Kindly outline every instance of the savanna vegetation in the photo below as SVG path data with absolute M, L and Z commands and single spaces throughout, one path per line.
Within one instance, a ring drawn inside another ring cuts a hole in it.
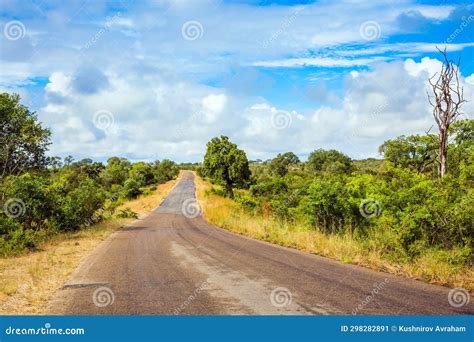
M 73 232 L 113 217 L 132 217 L 137 215 L 134 211 L 120 206 L 140 195 L 152 194 L 157 185 L 176 178 L 180 169 L 177 164 L 169 160 L 156 161 L 152 163 L 140 162 L 133 163 L 125 158 L 111 157 L 104 163 L 86 159 L 75 161 L 70 156 L 63 159 L 55 157 L 48 157 L 46 153 L 51 142 L 51 132 L 39 123 L 36 115 L 20 102 L 20 96 L 2 93 L 0 97 L 0 198 L 2 210 L 0 212 L 0 255 L 11 255 L 35 248 L 39 242 L 46 240 L 60 232 Z
M 280 154 L 271 160 L 249 163 L 243 174 L 252 174 L 242 178 L 239 189 L 233 189 L 234 201 L 229 199 L 225 177 L 214 177 L 227 171 L 223 166 L 219 173 L 208 172 L 206 159 L 198 173 L 215 184 L 211 187 L 201 184 L 207 192 L 202 194 L 206 217 L 218 225 L 273 242 L 333 257 L 348 262 L 354 262 L 381 269 L 394 271 L 445 284 L 455 284 L 473 289 L 474 232 L 474 120 L 463 120 L 451 125 L 446 176 L 439 177 L 436 162 L 436 135 L 399 137 L 386 142 L 379 148 L 385 159 L 354 160 L 335 150 L 315 150 L 304 163 L 291 152 Z
M 408 275 L 443 284 L 462 286 L 474 290 L 474 124 L 474 120 L 459 120 L 461 106 L 465 101 L 459 82 L 458 66 L 446 58 L 446 53 L 442 51 L 445 60 L 441 73 L 429 80 L 434 92 L 429 97 L 438 134 L 427 133 L 423 135 L 401 136 L 384 142 L 378 149 L 383 159 L 354 160 L 340 151 L 315 149 L 303 163 L 293 152 L 281 153 L 271 160 L 248 162 L 245 153 L 225 137 L 215 138 L 208 143 L 206 156 L 198 174 L 215 185 L 199 181 L 201 199 L 206 216 L 211 222 L 229 229 L 273 242 L 329 256 L 341 260 Z

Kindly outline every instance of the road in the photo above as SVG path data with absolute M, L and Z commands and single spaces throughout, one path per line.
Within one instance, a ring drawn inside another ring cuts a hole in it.
M 186 206 L 195 200 L 194 174 L 186 172 L 161 205 L 149 215 L 112 234 L 81 264 L 69 280 L 57 293 L 50 305 L 50 314 L 66 314 L 187 315 L 264 315 L 409 314 L 429 315 L 474 314 L 473 302 L 458 308 L 450 305 L 448 299 L 450 289 L 338 262 L 325 258 L 255 240 L 223 230 L 207 223 L 201 216 L 194 217 L 193 207 Z

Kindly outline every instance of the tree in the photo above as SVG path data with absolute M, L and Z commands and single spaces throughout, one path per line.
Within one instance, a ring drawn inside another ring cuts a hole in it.
M 461 120 L 454 123 L 450 126 L 450 137 L 451 141 L 448 150 L 448 162 L 450 166 L 450 173 L 458 177 L 463 169 L 470 179 L 473 179 L 474 172 L 472 172 L 474 165 L 474 120 L 467 119 L 465 120 Z
M 155 176 L 159 183 L 163 183 L 175 178 L 179 173 L 179 169 L 178 165 L 174 162 L 170 160 L 166 159 L 162 161 L 157 163 L 155 163 Z
M 140 184 L 137 180 L 133 179 L 127 179 L 124 184 L 123 191 L 124 196 L 129 199 L 134 198 L 141 194 L 142 192 L 140 188 Z
M 350 173 L 352 169 L 352 162 L 351 158 L 342 153 L 338 151 L 333 149 L 329 150 L 318 149 L 310 154 L 307 162 L 310 167 L 313 171 L 340 172 L 345 173 Z
M 101 176 L 102 176 L 104 184 L 108 187 L 114 184 L 123 184 L 128 177 L 129 170 L 131 166 L 130 162 L 126 158 L 112 157 L 107 160 L 107 165 L 104 171 Z
M 386 140 L 379 148 L 379 152 L 388 160 L 398 167 L 409 168 L 416 171 L 418 174 L 424 172 L 429 165 L 435 163 L 436 159 L 436 136 L 432 134 L 424 136 L 419 135 L 405 136 L 401 136 L 393 140 Z
M 275 173 L 283 177 L 287 173 L 290 166 L 296 164 L 300 162 L 299 158 L 292 152 L 287 152 L 282 154 L 278 154 L 270 163 L 270 169 L 272 173 Z
M 30 111 L 26 106 L 20 104 L 20 96 L 16 94 L 0 93 L 0 179 L 7 175 L 18 175 L 27 170 L 41 169 L 47 167 L 48 159 L 45 154 L 50 144 L 50 139 L 51 133 L 49 129 L 43 128 L 37 119 L 35 113 Z
M 446 172 L 449 128 L 452 123 L 456 121 L 460 113 L 461 107 L 466 100 L 464 99 L 463 88 L 460 84 L 460 74 L 459 70 L 460 60 L 456 63 L 447 57 L 446 48 L 442 51 L 438 49 L 443 57 L 443 64 L 440 72 L 433 75 L 429 80 L 432 90 L 433 95 L 428 95 L 428 99 L 433 109 L 433 115 L 439 130 L 438 163 L 439 163 L 438 172 L 440 177 L 444 176 Z
M 138 162 L 133 164 L 129 172 L 129 178 L 133 179 L 139 182 L 140 186 L 144 186 L 149 185 L 155 182 L 155 176 L 154 176 L 152 167 L 148 164 L 144 162 Z
M 207 150 L 204 159 L 202 171 L 204 175 L 209 177 L 215 181 L 221 183 L 225 186 L 226 191 L 230 198 L 234 198 L 233 188 L 237 186 L 242 186 L 246 184 L 250 178 L 250 172 L 249 165 L 246 154 L 243 150 L 238 149 L 237 145 L 229 141 L 228 137 L 222 135 L 220 138 L 216 137 L 207 143 Z

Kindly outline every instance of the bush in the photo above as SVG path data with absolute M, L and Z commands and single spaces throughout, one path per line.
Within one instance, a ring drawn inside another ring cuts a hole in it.
M 126 198 L 130 199 L 135 198 L 140 195 L 143 192 L 140 188 L 140 184 L 137 180 L 133 179 L 129 179 L 125 181 L 123 188 L 123 196 Z
M 132 218 L 136 219 L 138 218 L 138 214 L 131 209 L 130 208 L 126 208 L 121 210 L 120 211 L 117 216 L 117 217 L 122 218 Z

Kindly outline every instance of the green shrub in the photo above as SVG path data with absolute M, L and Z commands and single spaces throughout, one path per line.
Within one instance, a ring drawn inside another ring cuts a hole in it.
M 135 198 L 140 195 L 143 192 L 140 188 L 140 184 L 137 180 L 133 179 L 129 179 L 125 181 L 122 192 L 124 197 L 130 199 Z

